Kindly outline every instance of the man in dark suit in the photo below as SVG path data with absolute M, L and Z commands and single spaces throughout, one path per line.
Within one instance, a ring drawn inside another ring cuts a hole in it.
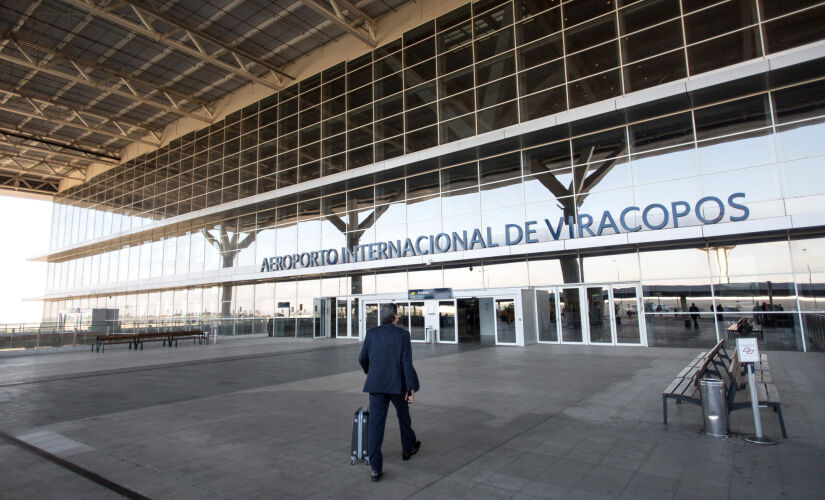
M 402 459 L 407 460 L 419 450 L 420 444 L 411 426 L 411 420 L 408 406 L 413 404 L 415 392 L 419 390 L 418 378 L 412 363 L 410 333 L 394 325 L 398 320 L 396 303 L 381 304 L 380 313 L 381 325 L 368 331 L 359 357 L 359 362 L 367 376 L 363 391 L 369 393 L 370 407 L 368 454 L 372 469 L 371 480 L 378 481 L 382 475 L 383 457 L 381 450 L 388 408 L 390 401 L 395 408 L 399 423 L 402 446 Z

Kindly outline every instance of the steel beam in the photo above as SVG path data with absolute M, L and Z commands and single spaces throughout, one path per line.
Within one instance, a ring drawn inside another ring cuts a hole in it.
M 71 158 L 110 165 L 116 165 L 120 162 L 104 157 L 99 157 L 91 158 L 82 153 L 70 151 L 62 151 L 51 149 L 47 147 L 34 145 L 25 144 L 21 142 L 8 141 L 7 139 L 0 139 L 0 145 L 8 146 L 23 151 L 28 150 L 40 152 L 58 157 Z M 4 135 L 1 131 L 0 136 Z
M 122 79 L 124 85 L 137 95 L 133 87 L 133 83 L 152 90 L 143 97 L 150 97 L 155 94 L 171 102 L 173 107 L 180 108 L 179 104 L 174 98 L 191 102 L 201 107 L 207 115 L 211 116 L 214 110 L 211 104 L 181 92 L 161 86 L 136 76 L 117 71 L 90 61 L 86 61 L 58 50 L 8 34 L 2 34 L 0 40 L 12 41 L 19 46 L 26 46 L 54 57 L 62 59 L 70 63 L 85 79 L 89 77 L 82 68 L 89 68 L 110 75 L 116 79 Z
M 15 173 L 19 173 L 39 176 L 45 179 L 60 179 L 85 180 L 85 173 L 78 167 L 65 164 L 52 164 L 45 160 L 38 160 L 22 157 L 18 155 L 12 155 L 0 153 L 0 161 L 7 159 L 18 159 L 24 161 L 34 161 L 36 164 L 29 166 L 11 165 L 0 163 L 0 170 L 10 171 Z M 63 167 L 72 169 L 67 173 L 51 173 L 38 171 L 33 168 L 43 165 L 57 172 L 55 167 Z M 82 177 L 70 176 L 76 170 Z
M 295 79 L 272 65 L 252 55 L 236 49 L 209 35 L 185 26 L 161 13 L 127 1 L 118 4 L 111 8 L 105 8 L 98 5 L 92 0 L 64 0 L 64 2 L 78 9 L 89 12 L 129 31 L 140 34 L 156 42 L 167 46 L 229 72 L 249 81 L 255 82 L 278 91 L 282 85 L 274 83 L 251 72 L 243 65 L 233 65 L 225 62 L 203 50 L 199 50 L 198 37 L 212 44 L 220 47 L 233 55 L 234 59 L 246 59 L 267 69 L 274 74 L 290 79 Z M 137 23 L 114 13 L 116 9 L 126 5 L 129 6 L 143 23 Z M 147 15 L 175 27 L 172 32 L 164 33 L 157 31 L 147 17 Z M 179 31 L 185 32 L 190 40 L 195 40 L 194 47 L 173 39 L 171 35 Z
M 16 45 L 17 49 L 25 58 L 25 60 L 4 53 L 0 53 L 0 60 L 25 67 L 35 72 L 43 72 L 74 83 L 90 87 L 99 91 L 112 94 L 171 113 L 196 119 L 211 124 L 211 120 L 205 117 L 166 105 L 160 103 L 154 100 L 145 98 L 123 90 L 113 88 L 101 82 L 97 82 L 90 78 L 85 73 L 78 71 L 79 76 L 60 70 L 46 66 L 44 62 L 36 62 L 24 51 L 20 45 Z
M 161 147 L 159 142 L 148 141 L 138 138 L 133 138 L 124 134 L 103 130 L 85 125 L 48 116 L 42 113 L 32 113 L 21 110 L 5 105 L 0 105 L 0 111 L 28 117 L 33 119 L 37 119 L 60 125 L 66 127 L 70 127 L 116 138 L 147 145 L 154 147 Z
M 24 191 L 33 193 L 46 194 L 53 197 L 59 191 L 59 182 L 54 180 L 25 178 L 21 176 L 3 176 L 0 171 L 0 190 Z M 51 189 L 45 189 L 46 186 Z
M 12 174 L 20 174 L 34 176 L 44 179 L 58 180 L 62 179 L 81 180 L 81 181 L 86 177 L 75 177 L 65 174 L 53 174 L 16 166 L 0 163 L 0 173 Z
M 375 24 L 374 20 L 347 2 L 343 5 L 339 5 L 335 0 L 324 1 L 318 0 L 301 0 L 304 5 L 321 15 L 334 24 L 345 30 L 372 48 L 376 45 L 374 33 L 374 28 Z M 357 19 L 350 21 L 344 14 L 345 11 L 349 13 Z M 365 25 L 369 28 L 366 30 L 358 28 L 361 23 Z
M 17 131 L 11 131 L 6 129 L 0 128 L 0 135 L 14 137 L 25 140 L 37 142 L 71 150 L 94 156 L 111 160 L 119 161 L 119 157 L 109 152 L 100 152 L 91 150 L 75 145 L 58 142 L 38 135 Z

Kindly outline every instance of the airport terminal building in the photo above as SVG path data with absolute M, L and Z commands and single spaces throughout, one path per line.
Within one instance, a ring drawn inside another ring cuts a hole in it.
M 479 342 L 507 346 L 540 343 L 704 347 L 733 334 L 741 317 L 767 350 L 821 351 L 825 342 L 825 2 L 750 0 L 483 0 L 441 2 L 371 50 L 343 60 L 333 52 L 281 90 L 263 95 L 140 154 L 55 195 L 43 320 L 69 324 L 96 309 L 116 310 L 120 325 L 196 322 L 210 324 L 222 335 L 359 338 L 377 322 L 379 304 L 394 301 L 414 342 Z

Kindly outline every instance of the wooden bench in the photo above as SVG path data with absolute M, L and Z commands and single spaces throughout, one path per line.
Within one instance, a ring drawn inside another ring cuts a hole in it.
M 138 344 L 143 351 L 143 344 L 147 342 L 163 342 L 164 347 L 168 346 L 172 348 L 173 342 L 176 348 L 179 340 L 193 340 L 193 344 L 199 342 L 202 344 L 206 339 L 206 333 L 201 330 L 190 330 L 192 331 L 162 332 L 149 332 L 136 334 L 136 349 Z
M 137 351 L 138 345 L 143 351 L 143 344 L 147 342 L 163 342 L 164 347 L 174 345 L 176 348 L 179 340 L 193 340 L 193 343 L 198 343 L 203 344 L 207 339 L 207 334 L 202 330 L 173 331 L 150 332 L 127 334 L 121 334 L 101 335 L 97 336 L 96 341 L 92 346 L 92 350 L 100 353 L 101 347 L 105 353 L 105 344 L 119 344 L 128 343 L 130 350 L 133 346 Z
M 135 346 L 135 339 L 133 334 L 106 334 L 104 335 L 97 335 L 95 341 L 91 347 L 92 352 L 100 352 L 102 348 L 105 353 L 105 345 L 110 344 L 121 344 L 128 343 L 130 350 L 134 344 Z
M 728 357 L 724 347 L 724 340 L 718 342 L 711 351 L 701 353 L 679 373 L 662 393 L 663 415 L 663 423 L 667 426 L 667 399 L 674 399 L 678 405 L 686 401 L 692 404 L 701 405 L 701 399 L 698 384 L 698 380 L 708 372 L 715 373 L 719 372 L 719 364 L 724 358 Z
M 747 367 L 739 364 L 735 351 L 724 375 L 727 397 L 728 413 L 736 410 L 752 408 L 751 398 L 746 371 Z M 778 417 L 783 437 L 787 439 L 787 434 L 781 409 L 781 402 L 777 388 L 772 382 L 772 376 L 767 363 L 767 354 L 761 354 L 762 362 L 755 363 L 754 380 L 758 406 L 772 408 Z
M 726 402 L 728 414 L 733 411 L 751 408 L 750 393 L 747 383 L 746 367 L 739 363 L 735 352 L 729 356 L 724 346 L 724 341 L 720 341 L 711 352 L 699 354 L 688 366 L 681 371 L 663 393 L 663 422 L 667 425 L 667 399 L 675 399 L 678 405 L 684 401 L 698 405 L 702 404 L 699 386 L 699 380 L 703 377 L 714 377 L 724 381 Z M 756 388 L 758 406 L 772 408 L 778 417 L 783 437 L 788 438 L 781 409 L 781 401 L 776 387 L 772 382 L 772 376 L 766 354 L 762 353 L 760 362 L 755 363 L 754 383 Z
M 739 335 L 739 327 L 736 322 L 727 327 L 727 335 L 728 339 L 733 340 L 739 336 L 745 336 L 745 337 L 753 335 L 754 337 L 758 337 L 760 340 L 764 340 L 762 325 L 756 324 L 752 325 L 750 333 L 745 335 Z

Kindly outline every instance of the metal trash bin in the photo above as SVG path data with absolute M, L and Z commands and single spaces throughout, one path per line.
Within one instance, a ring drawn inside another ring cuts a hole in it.
M 705 434 L 713 436 L 724 437 L 728 436 L 728 414 L 726 404 L 724 380 L 709 378 L 703 378 L 699 380 L 704 422 Z
M 425 333 L 425 342 L 431 344 L 435 343 L 435 340 L 436 330 L 431 327 L 427 327 Z

